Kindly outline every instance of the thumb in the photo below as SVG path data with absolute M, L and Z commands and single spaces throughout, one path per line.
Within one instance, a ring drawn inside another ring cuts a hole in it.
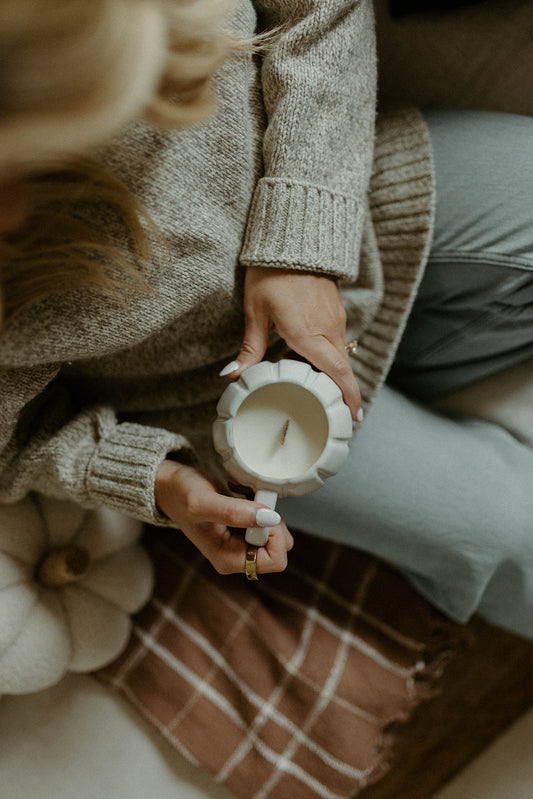
M 244 335 L 240 350 L 237 358 L 221 370 L 220 376 L 229 376 L 233 378 L 237 377 L 246 369 L 262 360 L 267 349 L 269 333 L 269 324 L 267 318 L 259 319 L 247 316 Z

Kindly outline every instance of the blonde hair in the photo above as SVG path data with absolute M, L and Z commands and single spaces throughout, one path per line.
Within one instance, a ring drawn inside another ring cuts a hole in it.
M 146 231 L 147 216 L 126 187 L 89 158 L 77 154 L 105 141 L 131 119 L 141 115 L 163 126 L 182 127 L 211 115 L 216 103 L 211 78 L 218 65 L 236 45 L 222 27 L 229 11 L 229 3 L 216 0 L 48 0 L 0 0 L 0 42 L 2 46 L 2 92 L 0 99 L 0 172 L 14 168 L 33 173 L 30 183 L 32 210 L 23 225 L 0 239 L 0 274 L 5 322 L 37 298 L 52 292 L 87 284 L 111 288 L 116 284 L 99 264 L 106 261 L 119 266 L 127 286 L 145 287 L 139 265 L 150 255 Z M 75 195 L 77 201 L 106 207 L 127 226 L 137 258 L 133 264 L 101 229 L 80 220 L 64 200 Z

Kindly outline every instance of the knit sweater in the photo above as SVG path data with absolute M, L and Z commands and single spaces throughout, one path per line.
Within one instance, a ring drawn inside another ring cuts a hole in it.
M 141 122 L 131 125 L 100 157 L 142 201 L 168 243 L 164 253 L 156 248 L 146 274 L 152 292 L 125 291 L 117 297 L 95 289 L 74 289 L 39 300 L 15 317 L 0 337 L 2 389 L 0 396 L 0 501 L 13 503 L 30 491 L 75 501 L 86 507 L 105 505 L 150 523 L 168 524 L 154 505 L 154 473 L 167 454 L 190 447 L 201 465 L 222 480 L 221 468 L 210 438 L 216 403 L 225 385 L 217 373 L 239 350 L 243 332 L 243 282 L 246 265 L 320 272 L 337 277 L 348 316 L 348 339 L 359 338 L 359 350 L 353 366 L 368 408 L 391 363 L 422 272 L 431 232 L 433 179 L 429 141 L 422 118 L 414 109 L 380 115 L 375 131 L 376 65 L 372 2 L 364 0 L 240 0 L 232 23 L 236 31 L 249 37 L 262 25 L 283 27 L 266 54 L 234 57 L 223 65 L 216 77 L 219 108 L 211 120 L 184 131 L 164 131 Z M 107 222 L 118 241 L 127 242 L 127 233 L 111 220 Z M 281 342 L 273 340 L 266 358 L 278 356 Z

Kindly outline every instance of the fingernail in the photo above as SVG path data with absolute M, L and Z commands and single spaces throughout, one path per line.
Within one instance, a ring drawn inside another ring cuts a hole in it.
M 276 512 L 270 509 L 266 508 L 259 508 L 256 513 L 256 523 L 258 527 L 268 527 L 277 525 L 281 520 L 281 516 Z
M 241 363 L 238 361 L 232 361 L 227 365 L 219 372 L 219 376 L 223 377 L 228 375 L 237 370 L 241 367 Z
M 356 420 L 360 423 L 363 421 L 364 417 L 364 412 L 362 407 L 360 407 L 356 415 Z

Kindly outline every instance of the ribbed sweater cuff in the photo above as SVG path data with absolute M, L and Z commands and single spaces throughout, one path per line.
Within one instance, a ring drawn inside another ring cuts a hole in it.
M 108 436 L 101 440 L 89 465 L 86 487 L 92 503 L 105 505 L 145 522 L 162 526 L 173 526 L 169 519 L 156 508 L 154 493 L 155 475 L 159 466 L 168 454 L 189 447 L 184 437 L 156 428 L 152 428 L 132 423 L 122 423 L 114 428 Z
M 243 265 L 275 267 L 306 271 L 315 271 L 353 279 L 356 275 L 364 213 L 355 197 L 335 193 L 326 188 L 296 181 L 273 178 L 262 178 L 256 187 L 249 215 L 248 224 L 240 260 Z

